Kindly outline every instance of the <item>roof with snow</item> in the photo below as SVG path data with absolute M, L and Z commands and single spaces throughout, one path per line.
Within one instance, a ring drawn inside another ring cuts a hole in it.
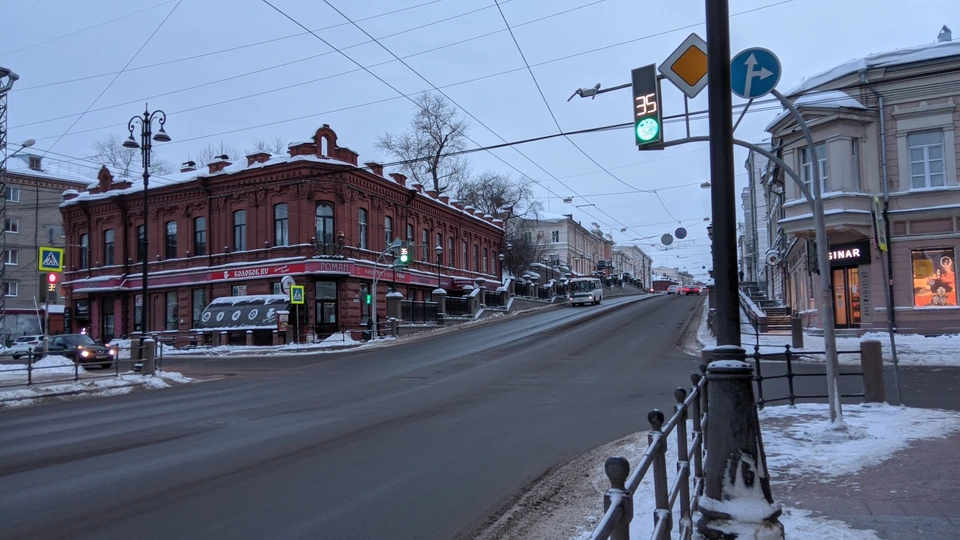
M 96 184 L 96 175 L 99 167 L 88 167 L 73 163 L 53 159 L 49 157 L 23 151 L 7 159 L 6 168 L 9 173 L 24 176 L 75 183 L 79 187 L 88 187 Z M 30 168 L 30 157 L 39 158 L 41 165 L 40 170 Z
M 808 78 L 785 94 L 791 96 L 807 92 L 828 83 L 852 74 L 865 70 L 910 64 L 948 58 L 954 56 L 960 56 L 960 41 L 948 41 L 921 45 L 897 50 L 873 54 L 865 57 L 851 60 Z
M 794 106 L 799 107 L 833 109 L 839 109 L 843 108 L 864 110 L 868 108 L 858 101 L 844 92 L 837 90 L 818 92 L 802 95 L 798 97 L 794 100 Z M 790 116 L 790 112 L 785 109 L 780 113 L 766 126 L 765 131 L 769 131 L 777 124 L 784 119 Z

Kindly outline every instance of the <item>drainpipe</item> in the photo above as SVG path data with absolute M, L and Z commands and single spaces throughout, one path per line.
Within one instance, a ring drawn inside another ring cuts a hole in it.
M 889 185 L 885 122 L 885 116 L 884 97 L 867 81 L 865 70 L 861 70 L 860 75 L 861 83 L 878 98 L 880 139 L 882 186 L 884 204 L 883 209 L 884 224 L 888 247 L 886 266 L 887 273 L 888 317 L 891 332 L 896 332 L 896 320 L 894 304 L 893 271 L 891 249 L 892 242 L 890 234 L 890 226 L 888 217 L 889 199 Z

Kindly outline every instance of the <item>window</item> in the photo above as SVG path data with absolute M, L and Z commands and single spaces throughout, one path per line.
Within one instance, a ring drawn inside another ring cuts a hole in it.
M 143 329 L 143 309 L 142 294 L 136 294 L 135 297 L 134 322 L 134 331 L 141 332 Z
M 482 270 L 485 273 L 489 272 L 488 271 L 488 248 L 484 247 L 483 249 Z
M 368 249 L 368 210 L 361 208 L 358 213 L 359 233 L 359 238 L 358 247 L 362 249 Z
M 316 240 L 322 244 L 332 244 L 334 241 L 334 210 L 331 204 L 324 202 L 318 202 L 316 208 Z
M 192 328 L 198 328 L 202 314 L 206 306 L 206 289 L 194 289 L 191 293 L 191 298 L 192 304 L 191 308 L 192 318 Z
M 415 241 L 414 236 L 414 227 L 410 224 L 406 224 L 406 240 L 409 246 L 413 246 Z
M 366 283 L 360 283 L 359 293 L 361 306 L 361 324 L 366 325 L 370 318 L 371 305 L 367 303 L 367 297 L 370 293 L 370 285 Z
M 137 243 L 136 248 L 137 258 L 137 262 L 143 262 L 145 255 L 145 226 L 140 224 L 137 228 Z
M 474 244 L 473 247 L 473 269 L 475 272 L 479 272 L 479 249 L 478 245 Z
M 826 147 L 825 143 L 815 144 L 815 149 L 819 167 L 819 172 L 821 179 L 821 193 L 828 192 L 827 159 Z M 808 147 L 801 150 L 801 165 L 804 183 L 813 194 L 812 182 L 813 176 L 812 161 L 812 157 Z
M 914 307 L 954 307 L 958 305 L 957 301 L 955 255 L 953 248 L 915 250 L 911 252 L 913 276 L 914 302 Z
M 29 169 L 37 171 L 43 170 L 41 168 L 41 158 L 38 156 L 29 156 L 28 165 Z
M 166 292 L 165 330 L 178 330 L 178 293 L 174 291 L 175 292 Z
M 448 254 L 448 266 L 455 269 L 455 240 L 453 237 L 449 237 L 448 240 L 447 250 Z
M 101 311 L 102 333 L 101 337 L 102 337 L 106 343 L 113 339 L 115 331 L 115 306 L 114 299 L 110 297 L 105 297 L 101 303 Z
M 166 235 L 165 244 L 165 258 L 170 259 L 177 257 L 177 223 L 174 221 L 168 221 L 165 226 Z
M 443 242 L 442 233 L 436 233 L 435 238 L 435 245 L 431 246 L 431 250 L 435 250 L 436 247 L 443 247 Z M 437 263 L 440 264 L 442 263 L 442 253 L 439 260 L 437 260 Z
M 238 210 L 233 212 L 233 247 L 234 251 L 246 251 L 246 214 L 245 210 Z
M 18 296 L 18 282 L 3 282 L 3 295 L 7 297 L 14 297 Z
M 5 192 L 5 197 L 7 202 L 20 202 L 20 188 L 7 186 Z
M 89 234 L 81 234 L 79 243 L 80 257 L 80 269 L 87 269 L 89 266 Z
M 421 242 L 422 246 L 422 251 L 421 260 L 425 262 L 429 260 L 428 253 L 432 250 L 430 245 L 429 247 L 429 233 L 427 229 L 423 229 Z
M 533 243 L 532 238 L 532 233 L 529 231 L 525 231 L 523 235 L 523 236 L 525 243 L 529 245 Z
M 3 252 L 3 260 L 5 265 L 18 265 L 19 263 L 18 250 L 7 250 Z
M 5 221 L 5 232 L 10 233 L 19 233 L 19 220 L 16 218 L 7 218 Z
M 910 187 L 914 189 L 923 188 L 941 187 L 945 185 L 943 131 L 930 131 L 928 132 L 914 133 L 907 135 L 907 141 L 909 156 L 911 182 Z
M 108 266 L 114 264 L 115 246 L 115 231 L 111 229 L 104 231 L 104 240 L 103 265 Z
M 231 296 L 247 296 L 247 285 L 233 285 L 231 288 Z
M 556 243 L 560 242 L 559 237 L 559 230 L 555 230 L 551 232 L 551 242 Z
M 857 192 L 862 192 L 862 189 L 860 173 L 860 146 L 858 137 L 851 140 L 851 173 L 854 189 Z
M 393 219 L 389 216 L 384 216 L 384 230 L 385 246 L 389 246 L 393 239 Z
M 194 218 L 194 231 L 193 254 L 196 256 L 206 255 L 207 251 L 206 246 L 206 237 L 207 233 L 206 228 L 206 221 L 205 217 Z
M 275 227 L 274 236 L 274 246 L 285 246 L 289 245 L 289 232 L 288 209 L 287 204 L 280 203 L 274 206 L 274 223 Z
M 276 281 L 278 282 L 272 282 L 270 285 L 272 293 L 276 295 L 283 294 L 282 287 L 282 282 Z
M 462 241 L 462 249 L 461 253 L 462 265 L 464 270 L 469 270 L 469 259 L 468 244 L 466 241 Z

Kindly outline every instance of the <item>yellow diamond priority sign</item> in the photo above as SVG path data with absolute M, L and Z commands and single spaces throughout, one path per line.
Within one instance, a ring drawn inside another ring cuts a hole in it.
M 696 97 L 707 85 L 707 49 L 706 42 L 695 33 L 691 33 L 682 43 L 659 67 L 660 72 L 690 98 Z

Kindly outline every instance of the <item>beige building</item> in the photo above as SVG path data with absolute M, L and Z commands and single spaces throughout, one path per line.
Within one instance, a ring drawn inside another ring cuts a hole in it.
M 603 233 L 596 224 L 591 224 L 591 229 L 584 228 L 579 221 L 575 221 L 571 215 L 543 215 L 537 220 L 524 220 L 520 226 L 526 243 L 540 247 L 542 261 L 531 261 L 527 263 L 542 262 L 556 266 L 569 268 L 570 272 L 579 275 L 589 275 L 610 265 L 613 251 L 613 242 L 611 236 Z
M 767 269 L 771 279 L 770 292 L 803 316 L 805 327 L 821 327 L 820 279 L 830 279 L 837 327 L 859 332 L 888 327 L 887 272 L 892 278 L 893 315 L 898 331 L 924 333 L 960 332 L 955 260 L 960 248 L 960 186 L 957 175 L 960 141 L 956 135 L 960 122 L 960 42 L 952 41 L 945 26 L 937 43 L 882 53 L 851 61 L 809 78 L 789 94 L 810 126 L 816 147 L 816 163 L 793 118 L 781 113 L 768 127 L 774 149 L 810 186 L 814 167 L 818 167 L 822 178 L 824 215 L 830 244 L 830 276 L 817 275 L 811 210 L 795 182 L 776 169 L 764 182 L 769 218 L 770 244 L 776 255 Z M 878 251 L 872 210 L 875 198 L 888 205 L 889 252 Z
M 641 281 L 641 287 L 648 288 L 652 285 L 652 258 L 636 245 L 615 246 L 613 260 L 615 273 L 629 273 L 632 277 Z
M 2 309 L 4 317 L 0 316 L 3 326 L 0 332 L 6 338 L 41 332 L 40 318 L 42 314 L 47 285 L 38 267 L 38 247 L 45 246 L 64 248 L 65 244 L 59 205 L 65 190 L 85 190 L 94 180 L 85 176 L 88 170 L 74 169 L 67 165 L 48 160 L 30 152 L 21 152 L 7 160 L 6 185 L 4 207 L 5 222 L 1 249 L 3 261 L 2 291 L 4 295 Z M 63 313 L 63 303 L 59 291 L 50 297 L 54 305 L 50 313 Z
M 692 285 L 694 281 L 693 275 L 678 268 L 672 268 L 663 266 L 653 267 L 652 270 L 653 280 L 669 281 L 681 286 Z

